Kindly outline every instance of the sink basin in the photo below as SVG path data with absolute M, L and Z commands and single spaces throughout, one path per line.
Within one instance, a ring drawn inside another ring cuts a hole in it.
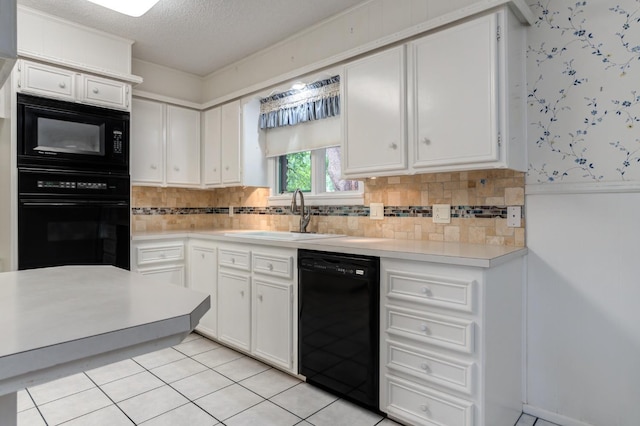
M 319 239 L 341 237 L 345 235 L 337 234 L 302 233 L 297 232 L 275 231 L 242 231 L 240 232 L 235 232 L 225 233 L 225 236 L 240 237 L 250 239 L 263 239 L 285 241 L 291 241 L 312 240 Z

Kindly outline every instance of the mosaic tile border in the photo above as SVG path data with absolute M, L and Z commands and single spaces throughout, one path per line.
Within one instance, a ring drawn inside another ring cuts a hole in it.
M 137 207 L 132 209 L 132 215 L 182 215 L 205 214 L 218 214 L 229 215 L 229 207 L 185 207 L 173 208 Z M 507 208 L 496 206 L 451 206 L 451 218 L 507 218 Z M 369 217 L 369 206 L 310 206 L 309 208 L 312 216 L 336 216 Z M 432 217 L 432 206 L 384 206 L 384 217 Z M 291 215 L 291 208 L 283 206 L 276 207 L 233 207 L 234 214 L 245 215 Z M 524 209 L 521 209 L 521 217 L 524 218 Z

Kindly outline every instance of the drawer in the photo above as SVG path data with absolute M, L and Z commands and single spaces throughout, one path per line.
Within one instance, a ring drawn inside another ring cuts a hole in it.
M 394 342 L 387 341 L 388 354 L 387 352 L 388 360 L 387 367 L 391 370 L 398 371 L 429 382 L 440 385 L 471 395 L 473 391 L 473 363 L 467 362 L 442 355 L 438 355 Z
M 154 263 L 163 262 L 184 261 L 184 244 L 171 244 L 173 245 L 151 246 L 147 246 L 137 247 L 137 265 L 153 264 Z
M 289 279 L 293 277 L 293 256 L 277 256 L 253 253 L 253 272 L 273 276 Z
M 473 343 L 474 325 L 473 321 L 441 315 L 427 314 L 393 306 L 387 306 L 387 334 L 401 336 L 413 340 L 467 353 L 473 353 L 474 348 Z
M 419 386 L 407 381 L 388 375 L 386 379 L 387 383 L 387 413 L 414 425 L 443 426 L 472 426 L 474 408 L 473 403 L 435 390 Z
M 459 279 L 452 277 L 415 274 L 393 270 L 386 270 L 386 281 L 388 285 L 388 298 L 393 299 L 413 302 L 421 304 L 446 308 L 472 313 L 474 304 L 474 285 L 475 281 Z
M 129 107 L 129 102 L 128 98 L 129 88 L 127 84 L 121 82 L 104 79 L 92 76 L 83 76 L 83 100 L 89 103 L 107 106 L 113 108 L 125 109 Z
M 248 271 L 250 270 L 250 260 L 251 252 L 249 251 L 240 250 L 220 249 L 218 259 L 219 266 L 222 266 Z
M 74 72 L 25 61 L 21 65 L 20 71 L 21 77 L 19 84 L 19 90 L 27 92 L 33 92 L 42 95 L 73 100 L 75 97 L 75 86 L 74 82 L 75 76 Z

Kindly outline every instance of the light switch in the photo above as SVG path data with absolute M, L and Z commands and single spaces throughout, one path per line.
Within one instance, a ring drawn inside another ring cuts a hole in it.
M 382 203 L 370 203 L 369 208 L 370 206 L 370 219 L 375 220 L 383 220 L 384 218 L 384 204 Z
M 521 206 L 507 206 L 507 227 L 521 227 Z
M 433 223 L 439 223 L 443 224 L 450 223 L 451 219 L 451 206 L 448 204 L 434 204 L 432 208 L 433 212 Z

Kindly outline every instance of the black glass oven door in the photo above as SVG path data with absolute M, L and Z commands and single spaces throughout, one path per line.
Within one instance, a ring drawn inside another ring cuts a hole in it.
M 130 229 L 129 204 L 125 202 L 82 200 L 20 199 L 18 231 L 19 235 L 18 258 L 19 270 L 51 266 L 89 264 L 102 264 L 113 265 L 129 270 L 129 257 Z

